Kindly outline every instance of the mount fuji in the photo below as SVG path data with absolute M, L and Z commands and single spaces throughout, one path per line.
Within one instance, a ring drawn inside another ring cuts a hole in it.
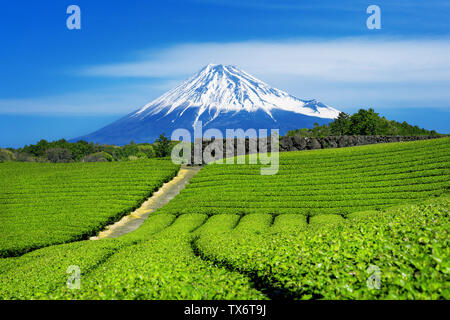
M 220 129 L 225 137 L 225 129 L 280 129 L 280 135 L 284 135 L 290 130 L 302 128 L 311 128 L 314 123 L 323 124 L 328 123 L 339 116 L 339 111 L 316 100 L 302 100 L 270 86 L 234 66 L 209 64 L 186 81 L 140 109 L 97 131 L 71 141 L 82 140 L 107 144 L 124 145 L 133 140 L 137 143 L 147 142 L 151 143 L 163 132 L 170 138 L 172 132 L 180 127 L 193 132 L 193 128 L 200 120 L 204 131 L 210 128 Z

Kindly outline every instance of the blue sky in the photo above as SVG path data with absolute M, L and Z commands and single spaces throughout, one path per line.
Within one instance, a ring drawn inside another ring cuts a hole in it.
M 360 107 L 371 107 L 387 117 L 450 133 L 450 24 L 450 3 L 444 0 L 336 1 L 251 0 L 117 1 L 90 0 L 56 1 L 17 1 L 4 2 L 0 11 L 0 71 L 0 146 L 19 146 L 35 142 L 41 138 L 51 139 L 70 138 L 87 133 L 148 103 L 208 63 L 222 63 L 235 65 L 276 87 L 304 99 L 314 98 L 346 112 L 354 112 Z M 368 30 L 366 26 L 366 8 L 373 3 L 381 7 L 382 30 Z M 66 9 L 71 3 L 81 7 L 82 30 L 66 29 Z

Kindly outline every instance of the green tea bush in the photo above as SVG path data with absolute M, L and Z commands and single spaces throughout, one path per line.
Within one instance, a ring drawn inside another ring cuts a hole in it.
M 325 214 L 336 214 L 342 216 L 358 211 L 377 210 L 400 204 L 420 201 L 427 198 L 441 195 L 450 188 L 450 137 L 433 140 L 373 145 L 347 148 L 279 153 L 280 165 L 278 174 L 271 176 L 264 176 L 260 174 L 261 165 L 239 165 L 211 164 L 206 166 L 191 180 L 189 185 L 173 200 L 157 212 L 171 214 L 202 213 L 211 216 L 217 214 L 269 214 L 276 215 L 289 213 L 310 216 Z
M 179 168 L 169 160 L 152 159 L 134 162 L 50 164 L 46 163 L 22 163 L 12 162 L 0 164 L 0 180 L 2 187 L 0 191 L 0 257 L 17 256 L 32 250 L 54 244 L 83 240 L 100 231 L 107 225 L 119 219 L 136 208 L 165 182 L 170 180 L 176 175 Z
M 143 238 L 131 247 L 124 247 L 108 260 L 82 280 L 82 288 L 78 290 L 71 290 L 63 286 L 54 292 L 47 294 L 45 298 L 58 299 L 200 299 L 237 299 L 244 297 L 251 299 L 265 299 L 265 296 L 255 289 L 246 277 L 238 273 L 215 267 L 212 262 L 204 261 L 196 255 L 192 249 L 191 244 L 195 236 L 195 231 L 202 227 L 209 234 L 218 227 L 225 231 L 221 222 L 226 222 L 220 219 L 216 219 L 203 225 L 207 218 L 206 215 L 193 214 L 180 216 L 175 222 L 165 229 L 151 237 Z M 231 227 L 237 222 L 226 218 L 230 223 L 224 225 Z
M 310 224 L 300 232 L 294 231 L 287 225 L 285 233 L 279 228 L 261 233 L 239 231 L 216 235 L 206 235 L 197 240 L 196 247 L 206 259 L 213 261 L 218 265 L 226 265 L 239 272 L 256 275 L 259 281 L 278 293 L 280 298 L 288 296 L 298 299 L 450 299 L 450 291 L 448 284 L 450 268 L 450 239 L 448 233 L 450 229 L 450 197 L 445 197 L 420 205 L 407 205 L 382 212 L 374 212 L 346 219 Z

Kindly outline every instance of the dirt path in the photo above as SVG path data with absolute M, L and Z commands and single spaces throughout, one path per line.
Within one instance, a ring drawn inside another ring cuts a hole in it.
M 170 181 L 166 183 L 135 211 L 124 217 L 119 221 L 112 225 L 106 227 L 104 231 L 100 232 L 98 236 L 89 238 L 92 240 L 97 240 L 105 238 L 116 238 L 133 231 L 140 227 L 142 223 L 146 220 L 149 214 L 162 207 L 174 198 L 185 187 L 192 177 L 198 173 L 201 167 L 191 167 L 183 166 L 180 170 L 177 176 Z

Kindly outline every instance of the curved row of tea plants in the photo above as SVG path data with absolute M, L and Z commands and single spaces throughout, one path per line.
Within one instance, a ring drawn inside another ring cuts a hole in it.
M 205 215 L 191 214 L 178 217 L 171 215 L 153 215 L 137 231 L 117 239 L 106 239 L 98 241 L 85 241 L 53 246 L 37 250 L 19 257 L 0 259 L 0 299 L 267 299 L 264 295 L 254 288 L 248 278 L 240 274 L 216 266 L 211 262 L 202 260 L 194 252 L 191 245 L 195 238 L 204 233 L 208 234 L 229 232 L 239 220 L 239 216 L 225 215 L 209 218 Z M 66 282 L 69 277 L 66 270 L 71 266 L 76 266 L 81 272 L 79 289 L 67 287 Z
M 19 257 L 5 258 L 0 258 L 0 281 L 2 285 L 0 289 L 0 299 L 35 299 L 44 298 L 65 286 L 68 279 L 67 269 L 71 266 L 76 266 L 80 268 L 82 278 L 97 268 L 114 254 L 124 248 L 129 248 L 140 240 L 139 232 L 134 233 L 117 239 L 104 239 L 100 241 L 82 241 L 50 246 L 27 253 Z M 148 222 L 139 229 L 140 234 L 147 238 L 169 226 L 174 220 L 174 216 L 164 215 L 159 215 L 150 218 Z
M 384 212 L 368 212 L 354 213 L 346 219 L 335 215 L 316 216 L 316 221 L 308 225 L 297 215 L 279 215 L 271 228 L 267 222 L 272 220 L 270 215 L 252 214 L 245 217 L 254 223 L 240 225 L 234 230 L 228 233 L 204 235 L 197 240 L 195 246 L 204 258 L 219 265 L 224 265 L 233 270 L 256 276 L 260 282 L 269 286 L 283 297 L 304 299 L 450 299 L 449 277 L 450 273 L 450 240 L 448 232 L 450 228 L 450 197 L 446 196 L 421 205 L 407 205 Z
M 273 298 L 309 299 L 314 298 L 341 299 L 448 299 L 450 291 L 447 284 L 450 270 L 449 221 L 450 198 L 446 196 L 417 205 L 405 205 L 382 212 L 377 211 L 353 213 L 346 218 L 335 215 L 317 215 L 308 222 L 303 215 L 283 214 L 273 218 L 271 214 L 227 215 L 216 215 L 209 218 L 201 214 L 189 214 L 178 216 L 161 214 L 153 215 L 136 231 L 120 238 L 95 241 L 84 241 L 43 248 L 16 258 L 0 258 L 0 299 L 266 299 L 265 291 Z M 69 277 L 66 270 L 71 266 L 77 266 L 81 272 L 79 289 L 69 289 L 65 283 Z M 377 276 L 380 281 L 369 281 Z
M 173 164 L 169 159 L 161 160 L 152 160 L 111 163 L 83 163 L 61 164 L 33 163 L 0 163 L 0 183 L 2 187 L 0 191 L 0 257 L 16 256 L 31 250 L 55 244 L 80 240 L 97 233 L 107 225 L 135 209 L 165 182 L 171 180 L 177 173 L 180 167 Z
M 266 213 L 277 215 L 287 213 L 302 214 L 306 216 L 312 216 L 320 214 L 336 214 L 344 216 L 352 212 L 375 209 L 380 209 L 399 204 L 417 201 L 442 194 L 450 188 L 450 138 L 444 138 L 428 141 L 423 141 L 374 145 L 348 148 L 280 153 L 278 174 L 271 176 L 264 176 L 260 174 L 261 165 L 241 165 L 213 164 L 206 166 L 174 200 L 156 212 L 173 214 L 200 213 L 211 215 L 224 213 L 233 214 Z

